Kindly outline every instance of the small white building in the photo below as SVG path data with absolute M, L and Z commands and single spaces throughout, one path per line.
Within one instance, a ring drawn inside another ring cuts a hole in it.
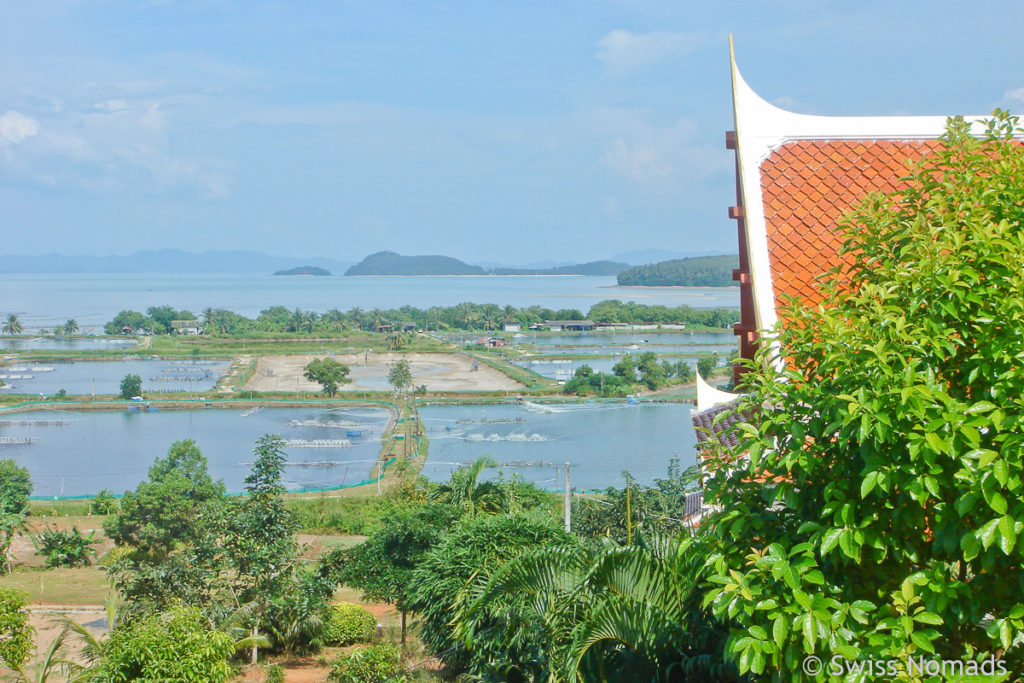
M 521 325 L 518 323 L 504 323 L 503 326 L 503 332 L 509 332 L 516 333 L 521 332 Z
M 203 330 L 198 320 L 175 320 L 170 322 L 173 332 L 180 335 L 199 335 L 203 333 Z

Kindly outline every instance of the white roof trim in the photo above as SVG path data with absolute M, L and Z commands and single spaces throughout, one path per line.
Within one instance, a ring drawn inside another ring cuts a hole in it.
M 789 141 L 815 139 L 893 139 L 900 140 L 935 139 L 945 131 L 947 117 L 938 116 L 831 117 L 793 113 L 774 106 L 755 93 L 742 77 L 736 64 L 731 36 L 730 51 L 736 148 L 747 238 L 747 246 L 757 326 L 759 330 L 769 330 L 775 326 L 777 319 L 771 276 L 760 173 L 760 166 L 772 151 Z M 985 117 L 964 117 L 976 125 L 980 133 L 982 127 L 980 123 Z
M 732 402 L 741 396 L 740 395 L 721 390 L 711 385 L 701 377 L 699 370 L 696 374 L 696 391 L 697 395 L 696 410 L 698 413 L 717 406 Z

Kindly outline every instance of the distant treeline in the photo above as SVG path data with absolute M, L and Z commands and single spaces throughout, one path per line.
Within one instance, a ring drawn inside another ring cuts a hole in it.
M 604 260 L 551 268 L 507 268 L 501 267 L 490 269 L 468 264 L 452 257 L 434 255 L 406 256 L 388 251 L 382 251 L 370 255 L 344 272 L 346 276 L 381 276 L 460 275 L 583 275 L 606 276 L 616 275 L 621 271 L 629 267 L 628 264 Z
M 455 306 L 421 309 L 410 306 L 389 310 L 353 308 L 345 312 L 335 308 L 322 313 L 276 306 L 265 309 L 254 319 L 223 309 L 207 308 L 198 316 L 187 310 L 177 310 L 170 306 L 149 307 L 145 313 L 127 310 L 121 312 L 104 327 L 107 334 L 120 334 L 126 326 L 134 332 L 169 334 L 173 331 L 172 320 L 198 320 L 206 333 L 237 335 L 268 333 L 288 333 L 311 334 L 342 332 L 348 330 L 379 331 L 391 329 L 400 330 L 405 323 L 412 323 L 416 329 L 434 331 L 457 330 L 499 330 L 507 323 L 519 324 L 523 329 L 550 320 L 591 320 L 597 323 L 649 323 L 680 324 L 720 328 L 727 327 L 739 320 L 739 312 L 734 309 L 695 309 L 688 306 L 671 307 L 607 300 L 595 304 L 586 315 L 578 309 L 551 309 L 539 306 L 524 308 L 465 302 Z
M 732 272 L 738 265 L 738 255 L 725 255 L 721 256 L 697 257 L 665 261 L 658 263 L 633 267 L 618 273 L 618 285 L 641 286 L 692 286 L 707 287 L 730 286 L 737 284 L 732 280 Z

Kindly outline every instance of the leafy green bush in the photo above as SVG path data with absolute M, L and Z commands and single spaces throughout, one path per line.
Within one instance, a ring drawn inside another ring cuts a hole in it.
M 19 466 L 13 459 L 2 459 L 0 463 L 0 514 L 9 513 L 17 513 L 26 507 L 33 488 L 29 473 L 26 467 Z
M 560 546 L 571 547 L 579 544 L 576 539 L 563 531 L 551 516 L 536 512 L 478 516 L 462 520 L 418 561 L 407 587 L 406 609 L 417 613 L 421 640 L 428 651 L 439 658 L 454 673 L 465 671 L 480 672 L 492 661 L 518 662 L 531 659 L 541 649 L 543 636 L 536 623 L 524 598 L 514 597 L 502 614 L 480 619 L 471 647 L 451 622 L 464 602 L 465 592 L 482 573 L 495 571 L 507 561 L 526 551 L 541 547 Z
M 10 589 L 0 588 L 0 664 L 10 669 L 24 664 L 31 653 L 33 648 L 33 627 L 28 624 L 27 597 L 24 593 Z
M 398 647 L 390 643 L 382 643 L 375 645 L 359 648 L 340 655 L 334 660 L 328 680 L 337 683 L 404 683 L 410 680 L 403 665 Z
M 142 380 L 140 376 L 136 374 L 127 374 L 121 382 L 119 392 L 122 399 L 128 400 L 135 396 L 141 395 L 142 391 Z
M 323 638 L 324 642 L 330 645 L 345 646 L 360 642 L 368 641 L 373 635 L 377 624 L 376 618 L 364 607 L 351 603 L 342 602 L 333 604 L 327 616 L 327 622 Z
M 116 627 L 102 647 L 101 660 L 86 680 L 93 682 L 118 683 L 129 681 L 172 681 L 176 683 L 222 683 L 230 679 L 233 672 L 228 660 L 235 650 L 231 635 L 210 628 L 209 623 L 198 608 L 178 605 L 165 612 L 130 621 L 125 625 Z
M 103 489 L 90 501 L 89 510 L 91 514 L 98 515 L 106 515 L 117 511 L 118 507 L 117 501 L 108 489 Z
M 400 509 L 410 508 L 405 502 L 388 496 L 361 498 L 345 498 L 322 496 L 314 499 L 290 500 L 287 505 L 294 515 L 300 529 L 311 531 L 330 530 L 340 534 L 371 535 L 383 528 L 382 519 Z
M 96 556 L 96 551 L 89 546 L 99 543 L 93 540 L 95 532 L 91 531 L 88 536 L 83 536 L 76 526 L 70 531 L 48 526 L 34 538 L 34 542 L 37 554 L 45 557 L 47 568 L 68 567 L 83 567 L 91 565 L 92 558 Z
M 284 683 L 285 679 L 285 675 L 283 667 L 278 664 L 268 664 L 264 666 L 264 683 Z

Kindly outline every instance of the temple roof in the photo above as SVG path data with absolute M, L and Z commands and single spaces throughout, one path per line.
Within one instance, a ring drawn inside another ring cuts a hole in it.
M 939 146 L 938 137 L 945 131 L 947 117 L 925 116 L 836 117 L 796 114 L 776 107 L 757 95 L 742 78 L 733 58 L 732 73 L 738 179 L 745 230 L 745 244 L 756 329 L 773 328 L 787 294 L 813 304 L 821 300 L 815 284 L 817 277 L 839 263 L 837 227 L 839 218 L 856 202 L 874 191 L 887 192 L 900 188 L 900 178 L 909 175 L 910 165 Z

